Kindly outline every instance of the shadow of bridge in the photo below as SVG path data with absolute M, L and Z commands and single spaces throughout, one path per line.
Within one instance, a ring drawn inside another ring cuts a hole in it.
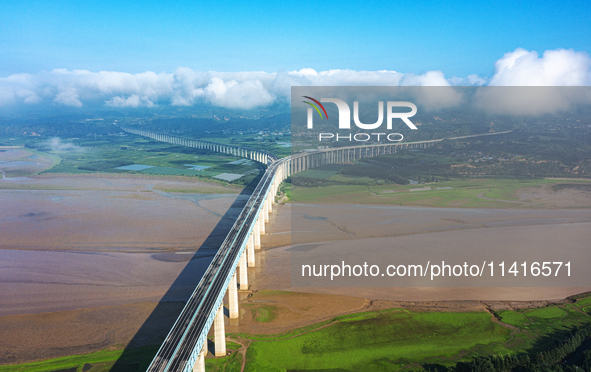
M 158 350 L 193 291 L 198 284 L 247 201 L 250 195 L 258 183 L 261 177 L 259 176 L 250 182 L 241 192 L 200 247 L 190 259 L 185 267 L 169 288 L 147 319 L 139 329 L 110 370 L 110 372 L 128 372 L 145 371 Z

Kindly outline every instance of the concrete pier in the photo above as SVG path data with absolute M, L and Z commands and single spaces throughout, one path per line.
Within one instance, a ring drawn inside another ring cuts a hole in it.
M 236 274 L 235 272 L 230 280 L 228 289 L 229 307 L 229 315 L 230 319 L 235 319 L 239 318 L 239 307 L 238 303 L 237 284 Z
M 258 218 L 260 235 L 265 235 L 265 213 L 266 208 L 262 207 Z
M 247 264 L 247 251 L 245 250 L 242 254 L 239 261 L 240 279 L 240 290 L 246 291 L 249 287 L 248 283 Z
M 267 198 L 264 203 L 263 208 L 264 223 L 268 223 L 269 221 L 269 197 L 267 194 Z M 264 225 L 263 223 L 263 227 L 262 231 L 264 235 Z
M 255 223 L 254 230 L 253 228 L 254 241 L 254 245 L 255 249 L 259 249 L 261 248 L 260 239 L 260 233 L 261 235 L 260 228 L 260 214 L 259 217 Z
M 223 303 L 218 310 L 215 317 L 214 324 L 214 334 L 215 352 L 215 356 L 218 357 L 226 356 L 226 351 L 225 328 L 224 318 Z
M 255 239 L 253 238 L 253 234 L 251 234 L 248 239 L 246 248 L 248 261 L 248 267 L 255 267 L 255 251 L 254 253 L 255 246 L 255 242 L 254 244 Z

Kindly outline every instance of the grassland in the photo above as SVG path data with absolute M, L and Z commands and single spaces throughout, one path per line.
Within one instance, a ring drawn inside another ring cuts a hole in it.
M 510 338 L 510 332 L 501 326 L 490 321 L 490 314 L 484 313 L 408 313 L 401 310 L 376 314 L 357 314 L 352 319 L 344 318 L 338 319 L 331 325 L 294 338 L 274 341 L 260 341 L 251 343 L 247 355 L 247 371 L 272 370 L 295 370 L 339 368 L 350 370 L 378 371 L 395 367 L 402 368 L 411 363 L 417 363 L 426 358 L 435 357 L 443 359 L 452 358 L 458 354 L 460 350 L 470 349 L 480 344 L 486 345 L 505 342 Z
M 61 371 L 63 370 L 75 372 L 82 371 L 86 372 L 131 371 L 135 370 L 140 371 L 147 369 L 149 363 L 158 350 L 158 347 L 151 346 L 138 348 L 130 352 L 125 353 L 125 359 L 120 359 L 123 353 L 123 349 L 111 350 L 104 350 L 89 354 L 77 355 L 59 358 L 38 362 L 15 365 L 0 366 L 0 372 L 34 372 Z M 113 369 L 116 361 L 119 368 Z
M 571 188 L 564 185 L 579 187 L 591 185 L 591 181 L 579 180 L 539 179 L 525 180 L 483 178 L 479 179 L 457 179 L 446 181 L 413 185 L 388 184 L 384 185 L 335 185 L 315 187 L 292 186 L 291 197 L 294 202 L 385 204 L 394 205 L 444 207 L 490 208 L 505 208 L 542 207 L 545 205 L 525 200 L 520 200 L 519 192 L 529 189 L 538 190 L 547 185 L 559 187 L 560 190 Z M 327 179 L 344 178 L 344 176 L 336 174 Z M 412 189 L 425 189 L 429 190 L 411 191 Z
M 177 170 L 184 175 L 200 175 L 200 171 L 189 170 L 184 164 L 196 164 L 210 167 L 209 172 L 214 168 L 218 168 L 216 174 L 226 172 L 241 173 L 252 169 L 252 166 L 231 165 L 226 164 L 240 158 L 222 154 L 214 154 L 201 150 L 171 145 L 146 139 L 133 137 L 133 138 L 121 137 L 125 140 L 117 139 L 109 141 L 84 142 L 83 151 L 66 153 L 56 153 L 64 158 L 60 165 L 52 168 L 49 172 L 60 173 L 83 173 L 99 171 L 117 173 L 141 173 L 145 172 L 168 175 L 173 174 L 172 170 Z M 136 163 L 157 167 L 141 171 L 130 171 L 115 168 Z
M 328 165 L 317 168 L 308 169 L 302 172 L 298 173 L 298 176 L 309 178 L 325 179 L 329 179 L 334 176 L 337 175 L 342 167 L 342 165 L 336 164 L 332 165 Z
M 413 369 L 420 370 L 426 365 L 451 366 L 460 361 L 467 361 L 474 357 L 495 354 L 505 355 L 544 350 L 554 345 L 563 332 L 589 322 L 590 317 L 578 310 L 591 304 L 591 299 L 585 299 L 573 304 L 566 304 L 520 311 L 499 311 L 503 322 L 517 327 L 512 328 L 499 323 L 487 312 L 416 312 L 400 309 L 351 314 L 285 334 L 266 336 L 241 335 L 250 342 L 246 356 L 246 371 L 325 370 L 372 371 L 392 371 Z
M 283 202 L 286 202 L 291 201 L 291 191 L 292 189 L 291 184 L 283 182 L 283 183 L 280 184 L 279 190 L 279 194 L 283 200 Z
M 26 149 L 31 155 L 35 154 L 48 159 L 49 164 L 42 173 L 61 173 L 76 174 L 104 172 L 109 173 L 163 175 L 161 176 L 181 176 L 198 177 L 216 180 L 215 176 L 224 173 L 247 174 L 241 178 L 230 183 L 247 184 L 259 175 L 263 168 L 261 164 L 254 162 L 235 164 L 230 163 L 241 158 L 225 154 L 214 153 L 209 151 L 172 145 L 136 136 L 129 135 L 79 139 L 63 139 L 63 143 L 67 143 L 69 147 L 65 147 L 61 149 L 52 147 L 45 140 L 29 141 Z M 139 164 L 153 167 L 139 171 L 116 169 L 126 165 Z M 191 169 L 188 164 L 210 167 L 200 171 Z
M 246 360 L 246 371 L 308 371 L 321 370 L 382 371 L 423 370 L 424 366 L 450 367 L 461 361 L 468 361 L 475 357 L 489 355 L 506 355 L 538 352 L 552 347 L 567 332 L 575 327 L 589 323 L 591 319 L 582 309 L 591 306 L 591 297 L 585 297 L 572 304 L 567 302 L 546 307 L 522 310 L 504 310 L 496 312 L 500 323 L 488 312 L 446 312 L 414 311 L 398 308 L 341 315 L 328 320 L 284 333 L 270 335 L 228 334 L 227 348 L 230 353 L 226 358 L 206 359 L 207 371 L 240 371 L 244 356 Z M 0 366 L 0 372 L 31 371 L 35 372 L 65 370 L 78 371 L 98 372 L 108 371 L 122 354 L 122 350 L 106 350 L 95 353 L 11 366 Z M 128 371 L 143 371 L 156 349 L 147 347 L 138 349 L 133 353 L 126 353 L 126 360 L 119 360 L 118 365 Z M 272 322 L 277 309 L 273 306 L 263 305 L 252 309 L 255 313 L 257 322 Z M 243 354 L 243 346 L 247 346 L 247 352 Z

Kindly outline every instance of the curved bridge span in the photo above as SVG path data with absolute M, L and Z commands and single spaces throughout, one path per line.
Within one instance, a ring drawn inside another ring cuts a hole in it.
M 248 290 L 248 279 L 247 268 L 255 265 L 255 249 L 260 249 L 260 239 L 265 233 L 265 224 L 269 222 L 269 215 L 272 211 L 279 184 L 291 175 L 308 169 L 328 164 L 342 163 L 363 158 L 395 153 L 402 149 L 425 148 L 445 139 L 406 143 L 370 145 L 333 148 L 303 152 L 280 159 L 268 152 L 251 148 L 221 144 L 178 136 L 125 128 L 121 128 L 126 132 L 151 138 L 156 140 L 189 147 L 200 148 L 252 159 L 268 165 L 265 172 L 184 308 L 148 368 L 146 372 L 190 372 L 205 371 L 204 357 L 207 353 L 207 336 L 213 324 L 214 328 L 215 356 L 226 356 L 223 299 L 227 291 L 229 299 L 229 318 L 239 318 L 238 283 L 240 290 Z M 460 139 L 476 136 L 464 136 L 447 139 Z M 484 134 L 485 135 L 502 134 L 507 132 Z

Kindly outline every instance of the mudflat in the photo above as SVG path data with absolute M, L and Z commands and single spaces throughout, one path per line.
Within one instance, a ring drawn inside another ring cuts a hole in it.
M 149 336 L 137 343 L 157 343 L 168 331 L 184 301 L 191 293 L 247 198 L 238 188 L 181 177 L 154 177 L 123 175 L 92 174 L 88 175 L 45 175 L 0 178 L 0 294 L 0 364 L 15 363 L 95 351 L 117 344 L 126 346 L 161 300 L 156 310 L 162 312 L 162 322 L 150 325 Z
M 153 302 L 142 302 L 116 306 L 96 307 L 87 309 L 63 311 L 48 313 L 2 316 L 0 318 L 0 364 L 21 363 L 63 356 L 82 354 L 100 350 L 117 345 L 127 345 L 151 314 L 159 318 L 159 322 L 152 324 L 150 333 L 143 339 L 137 341 L 142 344 L 152 344 L 160 342 L 170 329 L 185 303 L 180 302 L 169 302 L 157 305 Z
M 0 246 L 0 291 L 3 295 L 0 315 L 0 364 L 16 363 L 95 351 L 116 345 L 126 345 L 133 339 L 138 344 L 158 342 L 166 333 L 225 235 L 224 228 L 231 226 L 245 199 L 236 189 L 185 178 L 96 175 L 44 175 L 0 180 L 0 225 L 3 231 Z M 523 228 L 541 228 L 560 233 L 560 226 L 569 226 L 569 232 L 583 239 L 588 235 L 586 226 L 591 222 L 591 211 L 586 209 L 489 209 L 440 208 L 367 205 L 288 204 L 275 206 L 262 245 L 256 256 L 257 266 L 248 270 L 252 296 L 241 301 L 241 320 L 228 324 L 228 332 L 275 333 L 323 320 L 336 315 L 368 309 L 397 306 L 437 311 L 471 311 L 485 308 L 487 304 L 503 308 L 536 306 L 589 290 L 585 287 L 551 288 L 505 288 L 291 287 L 290 247 L 292 243 L 344 242 L 361 246 L 371 239 L 403 239 L 409 245 L 444 234 L 461 234 L 464 240 L 476 239 L 483 228 L 505 235 Z M 142 326 L 148 325 L 148 337 L 133 337 Z M 272 289 L 297 292 L 289 295 Z M 160 323 L 150 316 L 155 310 Z
M 462 288 L 446 287 L 435 288 L 415 287 L 291 287 L 291 244 L 330 242 L 336 246 L 339 241 L 348 246 L 366 247 L 376 238 L 385 238 L 393 242 L 400 241 L 408 251 L 421 249 L 425 242 L 435 240 L 443 246 L 463 244 L 466 251 L 474 249 L 474 242 L 482 241 L 483 230 L 490 236 L 499 235 L 506 239 L 528 244 L 523 238 L 539 230 L 551 235 L 562 236 L 566 245 L 570 240 L 580 242 L 588 239 L 591 220 L 591 211 L 587 209 L 547 209 L 525 210 L 479 209 L 384 206 L 312 204 L 282 205 L 275 211 L 263 243 L 264 251 L 257 256 L 260 263 L 255 269 L 253 290 L 272 289 L 324 294 L 346 295 L 377 300 L 400 301 L 443 301 L 448 300 L 515 301 L 559 300 L 572 295 L 590 290 L 588 286 L 564 287 L 467 287 Z M 535 249 L 558 252 L 563 248 L 549 241 L 550 246 L 540 246 Z
M 0 249 L 66 250 L 97 251 L 152 252 L 172 250 L 197 250 L 226 213 L 228 221 L 240 211 L 240 205 L 230 208 L 239 196 L 240 189 L 187 179 L 171 179 L 123 176 L 90 175 L 76 176 L 46 176 L 10 178 L 0 180 L 0 223 L 3 232 Z

